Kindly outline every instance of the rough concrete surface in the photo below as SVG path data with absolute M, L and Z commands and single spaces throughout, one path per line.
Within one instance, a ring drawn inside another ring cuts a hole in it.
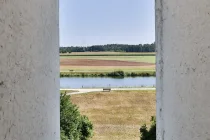
M 59 48 L 58 7 L 58 0 L 1 0 L 0 3 L 0 140 L 59 140 L 60 138 L 59 121 L 60 123 L 59 112 Z
M 157 56 L 157 124 L 157 140 L 210 140 L 210 61 L 210 0 L 156 0 L 156 34 Z

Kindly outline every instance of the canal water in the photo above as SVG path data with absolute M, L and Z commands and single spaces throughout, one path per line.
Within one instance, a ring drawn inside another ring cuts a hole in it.
M 156 79 L 155 77 L 139 77 L 131 78 L 133 77 L 117 78 L 111 78 L 103 77 L 105 78 L 97 77 L 98 78 L 88 77 L 83 78 L 81 77 L 67 77 L 65 78 L 60 78 L 60 88 L 101 88 L 105 87 L 120 88 L 128 88 L 150 87 L 155 87 Z

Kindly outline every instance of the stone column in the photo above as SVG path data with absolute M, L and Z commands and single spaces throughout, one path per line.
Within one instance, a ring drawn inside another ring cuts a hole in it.
M 59 111 L 59 53 L 58 0 L 1 0 L 0 3 L 0 140 L 60 140 Z
M 210 140 L 210 0 L 156 0 L 156 34 L 157 56 L 157 134 L 158 140 Z

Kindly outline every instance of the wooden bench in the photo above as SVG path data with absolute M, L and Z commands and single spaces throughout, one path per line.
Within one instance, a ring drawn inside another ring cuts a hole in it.
M 104 91 L 110 92 L 111 90 L 111 88 L 103 88 L 103 92 Z

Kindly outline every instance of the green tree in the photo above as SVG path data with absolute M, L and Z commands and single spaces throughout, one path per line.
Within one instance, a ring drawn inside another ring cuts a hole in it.
M 80 123 L 81 121 L 80 126 L 80 134 L 81 132 L 80 140 L 88 140 L 88 138 L 90 138 L 92 136 L 93 126 L 91 122 L 90 121 L 87 116 L 81 116 L 81 120 Z
M 60 100 L 60 118 L 61 136 L 61 140 L 87 140 L 92 136 L 93 130 L 93 126 L 92 124 L 86 116 L 82 116 L 79 111 L 77 106 L 71 103 L 70 96 L 65 94 L 61 93 Z
M 151 119 L 151 125 L 149 129 L 147 127 L 145 124 L 140 128 L 140 133 L 141 135 L 140 140 L 156 140 L 156 117 L 153 116 Z
M 62 129 L 61 132 L 60 136 L 61 140 L 69 140 L 67 136 L 66 136 L 64 131 Z

